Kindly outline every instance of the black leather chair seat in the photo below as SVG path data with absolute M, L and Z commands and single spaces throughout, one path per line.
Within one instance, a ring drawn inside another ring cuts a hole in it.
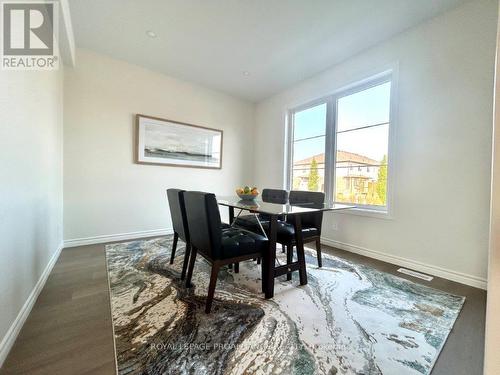
M 284 221 L 278 221 L 277 236 L 278 242 L 286 242 L 295 241 L 295 229 L 292 223 L 288 223 Z M 318 235 L 318 229 L 312 226 L 306 225 L 302 225 L 302 236 L 304 239 Z M 246 230 L 250 230 L 256 233 L 261 233 L 260 227 L 258 225 L 255 221 L 255 228 L 249 225 L 245 227 Z M 261 219 L 262 226 L 269 235 L 269 221 L 262 221 Z
M 237 217 L 235 221 L 235 225 L 236 225 L 244 227 L 250 227 L 256 225 L 258 225 L 256 217 L 253 215 L 244 215 Z
M 221 228 L 222 230 L 231 228 L 232 227 L 228 224 L 223 222 L 221 224 Z
M 261 231 L 257 218 L 253 215 L 246 215 L 238 217 L 235 221 L 235 225 L 237 226 L 253 232 L 260 233 L 261 233 Z M 260 221 L 263 226 L 268 224 L 269 220 L 267 218 L 263 218 L 259 216 Z
M 267 242 L 266 238 L 258 234 L 239 228 L 230 228 L 222 231 L 221 252 L 222 258 L 230 258 L 263 251 L 267 248 Z
M 277 236 L 278 242 L 286 242 L 295 240 L 295 232 L 294 225 L 290 223 L 284 222 L 278 222 L 277 232 Z M 318 234 L 317 228 L 310 226 L 302 226 L 302 235 L 304 239 L 314 236 Z
M 277 242 L 287 242 L 295 240 L 295 236 L 294 225 L 290 223 L 283 221 L 279 220 L 277 230 Z M 238 220 L 243 217 L 239 217 L 235 224 L 237 226 L 256 233 L 262 233 L 260 226 L 258 224 L 257 219 L 253 216 L 245 216 L 243 220 Z M 303 239 L 312 237 L 318 235 L 318 229 L 312 226 L 304 225 L 303 224 L 302 229 Z M 260 221 L 264 230 L 268 233 L 269 231 L 269 221 L 260 219 Z

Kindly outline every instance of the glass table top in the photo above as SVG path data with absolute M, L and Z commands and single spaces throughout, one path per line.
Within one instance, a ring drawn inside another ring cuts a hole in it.
M 284 204 L 265 202 L 260 199 L 252 200 L 242 200 L 236 196 L 217 196 L 218 204 L 244 210 L 273 215 L 289 215 L 312 212 L 319 211 L 334 211 L 354 208 L 357 206 L 335 203 L 314 204 L 312 203 Z

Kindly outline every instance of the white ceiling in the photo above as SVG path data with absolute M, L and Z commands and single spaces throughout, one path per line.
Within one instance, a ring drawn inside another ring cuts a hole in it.
M 179 78 L 197 83 L 254 101 L 259 101 L 323 70 L 369 47 L 441 13 L 454 8 L 467 0 L 140 0 L 69 0 L 77 47 L 87 48 Z M 154 31 L 158 36 L 152 39 L 145 34 L 148 29 Z

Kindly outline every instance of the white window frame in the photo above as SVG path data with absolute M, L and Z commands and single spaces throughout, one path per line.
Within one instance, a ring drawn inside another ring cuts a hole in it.
M 355 209 L 339 211 L 339 213 L 392 219 L 393 207 L 394 173 L 395 169 L 394 152 L 396 97 L 397 83 L 395 69 L 391 69 L 356 82 L 327 95 L 287 110 L 286 119 L 286 144 L 285 186 L 287 190 L 292 190 L 293 148 L 294 117 L 295 113 L 317 106 L 324 103 L 327 105 L 325 137 L 325 198 L 330 202 L 334 201 L 336 164 L 337 111 L 337 101 L 341 98 L 387 82 L 391 82 L 388 144 L 387 159 L 387 193 L 385 206 L 363 205 L 356 205 Z

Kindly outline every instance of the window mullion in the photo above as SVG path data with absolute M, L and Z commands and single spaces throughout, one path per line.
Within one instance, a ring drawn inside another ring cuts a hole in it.
M 287 190 L 291 190 L 293 185 L 293 180 L 292 182 L 293 174 L 293 151 L 294 141 L 293 143 L 294 135 L 294 123 L 295 111 L 290 111 L 288 115 L 288 120 L 287 149 L 286 161 L 287 169 L 285 189 Z
M 335 147 L 336 139 L 335 135 L 336 111 L 335 97 L 328 97 L 327 104 L 326 129 L 325 150 L 325 168 L 324 175 L 326 200 L 331 203 L 335 201 L 333 196 L 335 187 L 334 185 L 335 177 Z

